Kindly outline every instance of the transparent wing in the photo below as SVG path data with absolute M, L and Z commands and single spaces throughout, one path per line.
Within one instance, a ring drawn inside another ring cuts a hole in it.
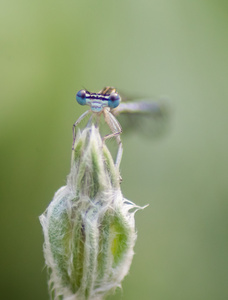
M 168 102 L 163 100 L 151 102 L 151 99 L 146 99 L 142 101 L 132 102 L 123 102 L 116 108 L 111 111 L 119 120 L 124 132 L 130 132 L 128 131 L 138 132 L 143 134 L 147 136 L 157 136 L 161 134 L 166 130 L 168 126 L 167 126 L 169 118 L 169 114 Z

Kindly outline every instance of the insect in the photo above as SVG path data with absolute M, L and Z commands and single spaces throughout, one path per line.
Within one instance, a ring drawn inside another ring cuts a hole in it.
M 72 149 L 74 149 L 74 145 L 76 136 L 76 127 L 88 114 L 92 114 L 92 115 L 88 124 L 89 124 L 95 116 L 95 125 L 99 127 L 100 118 L 103 113 L 104 119 L 111 131 L 111 133 L 104 136 L 103 138 L 103 142 L 110 138 L 115 137 L 117 142 L 118 148 L 115 164 L 118 168 L 121 161 L 123 150 L 120 134 L 122 133 L 122 128 L 119 122 L 116 118 L 120 115 L 128 115 L 128 127 L 136 129 L 139 127 L 141 122 L 143 118 L 149 117 L 149 126 L 145 125 L 144 127 L 151 128 L 151 123 L 152 118 L 161 114 L 161 107 L 157 103 L 145 102 L 121 102 L 121 97 L 115 88 L 107 86 L 97 93 L 92 93 L 84 89 L 77 92 L 76 97 L 77 102 L 81 105 L 86 105 L 90 106 L 90 109 L 84 112 L 73 125 L 73 142 Z

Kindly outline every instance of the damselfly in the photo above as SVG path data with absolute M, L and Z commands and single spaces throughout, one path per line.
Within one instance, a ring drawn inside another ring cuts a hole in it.
M 118 148 L 115 164 L 118 168 L 121 161 L 123 150 L 120 135 L 122 132 L 122 128 L 120 124 L 116 118 L 121 114 L 124 115 L 128 115 L 128 122 L 131 127 L 137 126 L 137 119 L 142 119 L 142 117 L 153 117 L 161 113 L 161 107 L 156 103 L 147 102 L 143 101 L 135 102 L 121 102 L 121 98 L 119 94 L 115 88 L 107 86 L 97 93 L 92 93 L 84 89 L 79 91 L 76 96 L 77 102 L 81 105 L 86 105 L 90 106 L 90 109 L 84 112 L 73 125 L 73 142 L 72 149 L 74 149 L 74 145 L 76 136 L 76 132 L 75 128 L 88 114 L 92 114 L 88 124 L 90 124 L 95 116 L 95 125 L 99 127 L 100 119 L 103 113 L 105 121 L 112 132 L 103 137 L 103 142 L 110 138 L 115 137 L 117 142 Z

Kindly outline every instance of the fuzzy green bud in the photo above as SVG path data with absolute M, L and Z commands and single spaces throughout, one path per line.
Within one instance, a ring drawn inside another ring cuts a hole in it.
M 60 188 L 55 194 L 53 199 L 44 213 L 40 218 L 44 234 L 44 254 L 49 276 L 49 287 L 51 299 L 83 300 L 102 299 L 117 287 L 121 286 L 121 282 L 129 270 L 134 253 L 133 248 L 136 238 L 134 215 L 135 211 L 140 208 L 130 201 L 124 198 L 120 189 L 120 176 L 119 171 L 114 164 L 112 157 L 108 149 L 103 143 L 98 130 L 93 126 L 78 132 L 72 156 L 71 170 L 67 180 L 67 185 Z

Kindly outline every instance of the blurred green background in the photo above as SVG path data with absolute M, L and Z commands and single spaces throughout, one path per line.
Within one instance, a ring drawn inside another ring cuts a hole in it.
M 127 92 L 156 96 L 167 95 L 171 100 L 172 113 L 168 133 L 158 139 L 146 139 L 137 135 L 122 135 L 124 154 L 121 166 L 123 180 L 122 187 L 124 196 L 140 205 L 151 204 L 148 208 L 136 214 L 138 236 L 133 263 L 129 274 L 123 282 L 123 290 L 108 299 L 141 300 L 153 299 L 160 300 L 193 300 L 228 299 L 228 185 L 227 181 L 228 159 L 228 1 L 195 0 L 191 1 L 182 0 L 102 1 L 83 0 L 13 1 L 2 0 L 0 12 L 0 95 L 0 129 L 1 169 L 0 252 L 1 273 L 0 277 L 1 299 L 48 300 L 48 296 L 42 249 L 43 238 L 38 216 L 44 211 L 57 189 L 65 184 L 70 165 L 72 135 L 71 126 L 85 109 L 78 106 L 75 100 L 75 93 L 84 86 L 92 91 L 98 91 L 106 85 L 111 85 Z

